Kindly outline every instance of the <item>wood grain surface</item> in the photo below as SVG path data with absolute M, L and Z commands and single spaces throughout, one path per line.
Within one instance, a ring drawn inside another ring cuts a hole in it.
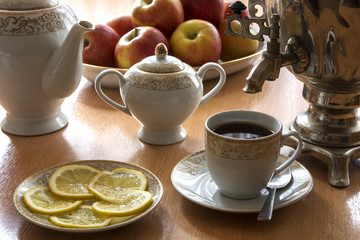
M 292 121 L 297 114 L 307 109 L 307 104 L 302 97 L 302 84 L 286 69 L 281 70 L 280 78 L 273 82 L 266 82 L 261 93 L 252 95 L 247 94 L 242 91 L 245 83 L 245 79 L 252 67 L 247 68 L 229 76 L 223 89 L 213 98 L 198 108 L 195 113 L 183 125 L 189 135 L 183 142 L 168 146 L 154 146 L 138 141 L 137 134 L 140 124 L 133 118 L 112 108 L 100 99 L 94 89 L 93 83 L 83 78 L 76 92 L 66 99 L 62 107 L 70 122 L 66 128 L 51 134 L 33 137 L 20 137 L 0 132 L 0 239 L 5 240 L 21 239 L 26 240 L 40 240 L 44 239 L 61 240 L 84 239 L 88 240 L 99 239 L 248 239 L 360 239 L 360 170 L 357 162 L 350 164 L 350 186 L 346 188 L 334 188 L 327 183 L 327 166 L 319 160 L 308 156 L 302 156 L 297 160 L 310 171 L 314 179 L 314 189 L 304 198 L 289 206 L 276 210 L 271 222 L 257 222 L 257 214 L 240 214 L 223 212 L 202 207 L 186 199 L 176 191 L 171 182 L 170 175 L 173 168 L 183 157 L 204 149 L 204 122 L 211 115 L 217 112 L 236 109 L 250 109 L 264 112 L 279 118 L 284 124 Z M 159 206 L 146 217 L 132 224 L 113 230 L 99 233 L 79 234 L 59 232 L 43 228 L 29 222 L 16 211 L 13 201 L 13 194 L 16 188 L 24 179 L 41 170 L 62 163 L 76 163 L 76 161 L 89 159 L 122 161 L 132 163 L 146 168 L 155 174 L 163 184 L 164 194 Z M 80 0 L 74 1 L 66 0 L 68 4 L 80 18 L 94 23 L 103 22 L 110 16 L 118 14 L 130 14 L 133 0 Z M 121 102 L 118 89 L 106 89 L 106 94 Z M 215 85 L 217 81 L 212 80 L 204 82 L 205 93 Z M 5 111 L 1 109 L 0 116 L 4 117 Z

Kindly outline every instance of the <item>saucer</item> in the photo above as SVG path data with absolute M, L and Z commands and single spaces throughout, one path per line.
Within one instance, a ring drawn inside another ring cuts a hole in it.
M 255 213 L 260 211 L 268 194 L 268 190 L 265 187 L 257 198 L 246 200 L 239 200 L 230 198 L 225 196 L 220 193 L 218 187 L 212 179 L 208 171 L 205 151 L 201 151 L 196 153 L 189 155 L 184 158 L 176 165 L 172 171 L 171 177 L 172 183 L 176 190 L 186 198 L 191 201 L 202 206 L 221 211 L 239 213 Z M 313 184 L 313 179 L 309 171 L 302 165 L 295 160 L 289 167 L 292 173 L 292 181 L 285 187 L 276 191 L 274 206 L 274 209 L 278 209 L 289 205 L 303 198 L 312 190 Z M 279 161 L 285 161 L 287 157 L 281 155 Z
M 34 174 L 23 181 L 17 188 L 14 193 L 13 199 L 15 206 L 19 213 L 31 222 L 37 225 L 54 230 L 68 232 L 98 232 L 118 228 L 139 220 L 149 214 L 159 203 L 163 194 L 163 188 L 161 183 L 157 177 L 147 169 L 129 163 L 106 160 L 84 160 L 80 161 L 72 162 L 55 166 L 45 169 Z M 51 174 L 57 169 L 66 165 L 72 165 L 74 164 L 90 166 L 102 171 L 111 171 L 116 168 L 129 168 L 137 170 L 141 172 L 146 176 L 148 183 L 147 189 L 152 195 L 152 204 L 143 212 L 137 215 L 122 217 L 113 217 L 112 222 L 107 226 L 95 228 L 73 228 L 59 227 L 52 224 L 49 220 L 49 216 L 31 212 L 25 205 L 23 199 L 24 193 L 29 189 L 34 187 L 47 185 Z

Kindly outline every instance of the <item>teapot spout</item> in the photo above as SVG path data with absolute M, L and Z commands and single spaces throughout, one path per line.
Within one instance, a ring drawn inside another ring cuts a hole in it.
M 60 47 L 55 50 L 45 68 L 42 79 L 42 87 L 45 94 L 52 98 L 64 98 L 70 96 L 76 89 L 80 83 L 82 71 L 82 60 L 83 38 L 86 33 L 94 30 L 94 26 L 89 22 L 85 21 L 81 21 L 74 24 L 70 30 L 66 38 Z

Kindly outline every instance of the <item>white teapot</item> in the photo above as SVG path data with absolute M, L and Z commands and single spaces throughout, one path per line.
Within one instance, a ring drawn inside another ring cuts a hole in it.
M 215 63 L 207 63 L 200 67 L 197 72 L 190 66 L 176 58 L 167 54 L 167 50 L 165 45 L 161 43 L 156 47 L 154 56 L 147 57 L 140 62 L 134 65 L 123 75 L 119 72 L 115 70 L 105 70 L 100 73 L 95 80 L 95 89 L 99 96 L 106 102 L 113 107 L 123 112 L 132 116 L 140 122 L 142 126 L 138 133 L 138 138 L 144 142 L 157 145 L 167 145 L 177 143 L 185 139 L 187 134 L 182 124 L 200 105 L 204 103 L 212 97 L 221 89 L 225 82 L 226 76 L 225 72 L 219 64 Z M 103 93 L 101 86 L 101 81 L 106 74 L 114 74 L 117 78 L 119 83 L 121 95 L 124 105 L 118 104 Z M 220 75 L 219 81 L 213 89 L 203 96 L 203 86 L 202 82 L 204 74 L 208 69 L 214 69 L 218 71 Z
M 17 135 L 29 136 L 49 133 L 60 129 L 67 125 L 68 119 L 61 111 L 60 107 L 65 98 L 72 94 L 81 80 L 83 37 L 86 33 L 95 29 L 91 23 L 84 21 L 79 22 L 71 9 L 63 4 L 59 4 L 57 0 L 39 0 L 35 1 L 23 0 L 0 0 L 0 104 L 6 111 L 6 117 L 1 123 L 1 128 L 6 132 Z

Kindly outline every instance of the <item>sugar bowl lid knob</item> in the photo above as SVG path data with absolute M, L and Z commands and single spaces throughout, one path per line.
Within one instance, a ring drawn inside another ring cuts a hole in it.
M 162 74 L 170 73 L 179 72 L 185 69 L 183 62 L 176 58 L 172 56 L 168 55 L 168 50 L 165 44 L 163 43 L 159 43 L 155 48 L 155 55 L 153 56 L 148 57 L 142 60 L 137 66 L 139 69 L 145 72 L 156 73 L 164 73 Z
M 161 43 L 157 44 L 157 45 L 155 49 L 155 55 L 159 58 L 164 58 L 167 54 L 168 56 L 168 51 L 166 45 L 164 43 Z

